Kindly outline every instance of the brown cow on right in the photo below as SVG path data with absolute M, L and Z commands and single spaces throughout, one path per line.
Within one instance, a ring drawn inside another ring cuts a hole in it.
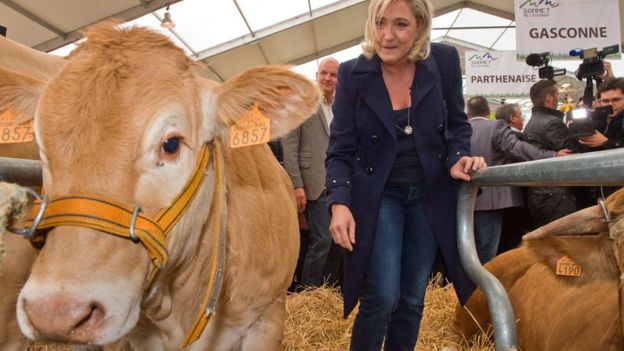
M 607 222 L 600 206 L 591 207 L 567 216 L 540 228 L 524 236 L 524 243 L 520 248 L 504 253 L 485 265 L 486 269 L 496 276 L 508 292 L 515 315 L 519 347 L 524 351 L 587 351 L 594 350 L 607 351 L 624 350 L 622 315 L 622 281 L 624 269 L 624 199 L 624 190 L 620 190 L 608 198 L 605 203 L 611 221 Z M 463 308 L 457 307 L 455 317 L 447 334 L 447 339 L 451 345 L 442 350 L 454 351 L 462 340 L 490 327 L 491 321 L 486 299 L 482 290 L 477 289 Z M 566 266 L 560 265 L 557 271 L 558 261 L 565 256 L 574 261 Z M 557 275 L 558 273 L 581 274 L 576 276 Z

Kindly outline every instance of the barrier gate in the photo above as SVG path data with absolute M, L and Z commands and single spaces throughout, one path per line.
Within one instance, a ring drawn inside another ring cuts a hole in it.
M 616 149 L 527 162 L 492 167 L 473 173 L 471 182 L 463 183 L 460 187 L 458 198 L 457 219 L 458 244 L 461 261 L 467 274 L 485 292 L 493 325 L 496 351 L 517 351 L 518 345 L 514 314 L 507 294 L 501 283 L 490 273 L 481 266 L 476 250 L 473 226 L 473 215 L 476 196 L 479 186 L 488 186 L 513 185 L 520 186 L 569 186 L 624 185 L 624 149 Z

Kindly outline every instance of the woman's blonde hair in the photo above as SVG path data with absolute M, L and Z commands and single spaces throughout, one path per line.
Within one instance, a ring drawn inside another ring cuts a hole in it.
M 416 19 L 420 25 L 420 31 L 415 40 L 409 53 L 408 58 L 413 62 L 421 61 L 428 57 L 430 50 L 430 39 L 431 25 L 433 14 L 432 6 L 429 0 L 372 0 L 368 10 L 368 15 L 365 26 L 365 35 L 362 47 L 364 56 L 370 59 L 376 54 L 374 46 L 374 40 L 377 30 L 376 21 L 385 11 L 388 5 L 394 1 L 404 1 L 410 8 Z

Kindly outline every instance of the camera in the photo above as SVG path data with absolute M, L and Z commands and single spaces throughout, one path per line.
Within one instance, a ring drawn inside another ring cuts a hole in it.
M 569 130 L 572 138 L 577 138 L 594 134 L 595 130 L 604 130 L 607 125 L 607 116 L 613 113 L 613 109 L 611 105 L 596 107 L 593 111 L 586 108 L 578 108 L 570 111 L 571 113 L 572 122 L 569 126 Z
M 580 80 L 587 78 L 596 78 L 604 75 L 605 69 L 603 60 L 607 55 L 619 52 L 619 46 L 618 44 L 606 47 L 601 50 L 597 50 L 597 48 L 583 49 L 572 49 L 570 52 L 570 56 L 578 56 L 583 60 L 579 67 L 575 72 L 576 77 Z
M 542 53 L 532 53 L 527 56 L 526 61 L 527 65 L 534 67 L 541 67 L 538 69 L 539 79 L 553 79 L 554 76 L 564 75 L 566 73 L 566 69 L 555 69 L 548 64 L 551 60 L 550 52 L 544 52 Z

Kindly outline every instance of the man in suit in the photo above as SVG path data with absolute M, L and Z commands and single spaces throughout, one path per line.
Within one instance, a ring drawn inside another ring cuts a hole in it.
M 332 238 L 329 229 L 331 218 L 327 206 L 324 187 L 325 179 L 325 168 L 324 163 L 329 137 L 329 126 L 333 117 L 331 105 L 333 101 L 337 79 L 338 61 L 333 58 L 326 58 L 320 62 L 316 75 L 316 79 L 322 94 L 321 103 L 316 113 L 298 128 L 285 137 L 282 142 L 284 161 L 284 166 L 292 181 L 299 212 L 305 212 L 309 227 L 309 241 L 302 268 L 300 283 L 305 286 L 320 286 L 325 278 L 331 283 L 336 283 L 339 276 L 342 250 L 332 244 Z
M 570 150 L 564 149 L 557 152 L 540 149 L 517 138 L 505 120 L 492 120 L 488 118 L 490 111 L 487 100 L 481 96 L 476 96 L 469 99 L 467 103 L 467 114 L 473 130 L 471 138 L 471 154 L 483 157 L 488 165 L 493 166 L 515 162 L 562 156 L 569 154 Z M 503 216 L 503 209 L 510 207 L 522 205 L 522 195 L 518 188 L 505 186 L 497 187 L 482 187 L 481 192 L 477 197 L 475 205 L 474 221 L 476 246 L 481 263 L 484 264 L 493 258 L 496 254 L 501 235 Z
M 518 137 L 522 140 L 522 132 L 524 125 L 524 118 L 519 105 L 515 103 L 511 103 L 509 104 L 503 104 L 496 110 L 495 117 L 498 120 L 505 120 L 510 127 L 512 131 Z

